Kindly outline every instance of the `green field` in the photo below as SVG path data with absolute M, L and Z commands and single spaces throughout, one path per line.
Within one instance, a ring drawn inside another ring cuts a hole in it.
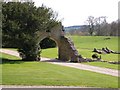
M 83 70 L 76 69 L 68 67 L 51 64 L 43 62 L 34 62 L 36 61 L 30 62 L 25 62 L 20 60 L 19 58 L 5 54 L 2 54 L 1 58 L 3 59 L 2 68 L 2 84 L 5 85 L 36 85 L 59 86 L 73 86 L 90 87 L 94 87 L 111 88 L 118 88 L 118 78 L 116 77 L 111 76 L 97 73 L 92 72 Z
M 91 51 L 93 51 L 93 48 L 102 49 L 100 48 L 107 47 L 111 49 L 111 50 L 118 51 L 118 37 L 102 36 L 66 36 L 72 39 L 71 40 L 75 43 L 74 44 L 77 49 L 79 53 L 80 54 L 85 58 L 91 58 L 92 54 L 95 54 Z M 54 58 L 58 58 L 58 48 L 51 48 L 47 49 L 42 49 L 41 57 Z M 120 71 L 120 68 L 117 67 L 119 66 L 115 64 L 111 64 L 103 62 L 88 62 L 90 63 L 85 63 L 83 64 L 88 64 L 90 65 L 102 67 L 114 69 L 119 69 Z M 113 61 L 118 61 L 119 59 L 118 60 L 118 55 L 119 55 L 120 58 L 120 54 L 106 54 L 101 54 L 102 60 Z M 10 48 L 6 48 L 12 50 L 16 50 L 18 49 Z M 107 40 L 104 38 L 109 38 L 107 37 L 111 38 Z M 100 55 L 99 53 L 98 55 Z
M 91 58 L 92 54 L 94 54 L 94 52 L 92 52 L 94 48 L 101 49 L 104 47 L 104 48 L 107 47 L 111 49 L 112 50 L 116 51 L 116 52 L 120 52 L 120 51 L 118 51 L 118 39 L 119 39 L 120 39 L 120 36 L 119 38 L 118 37 L 102 36 L 66 36 L 68 37 L 73 41 L 75 46 L 79 53 L 80 54 L 84 57 L 87 58 Z M 58 48 L 50 48 L 48 49 L 42 49 L 42 51 L 41 56 L 44 57 L 53 58 L 57 58 L 58 56 Z M 118 60 L 118 55 L 120 55 L 120 54 L 99 54 L 97 55 L 101 55 L 102 59 L 102 60 L 113 61 L 118 61 L 119 59 Z M 18 50 L 16 49 L 6 48 L 12 50 Z M 106 38 L 111 38 L 107 40 L 106 39 Z
M 108 38 L 104 36 L 67 36 L 71 38 L 75 45 L 75 46 L 77 49 L 79 53 L 80 54 L 84 57 L 87 58 L 91 58 L 91 57 L 93 53 L 94 52 L 92 52 L 94 48 L 100 49 L 104 47 L 106 47 L 110 48 L 110 49 L 118 52 L 118 37 L 109 37 L 112 38 L 107 40 L 104 38 Z M 56 48 L 52 48 L 50 49 L 46 49 L 42 50 L 42 54 L 40 54 L 44 57 L 48 57 L 53 58 L 57 57 L 57 48 L 55 49 Z M 101 56 L 103 60 L 112 61 L 118 61 L 118 54 L 101 54 Z
M 105 36 L 68 36 L 66 37 L 70 37 L 74 43 L 79 53 L 80 54 L 84 57 L 87 58 L 91 58 L 92 54 L 95 54 L 91 51 L 93 51 L 93 48 L 102 49 L 100 48 L 106 47 L 110 48 L 110 49 L 118 52 L 118 37 L 108 37 L 111 38 L 107 40 L 104 38 L 109 38 Z M 43 57 L 53 58 L 57 58 L 58 53 L 58 49 L 57 51 L 58 48 L 51 48 L 47 49 L 43 49 L 41 55 Z M 118 69 L 118 65 L 106 63 L 104 62 L 88 62 L 90 63 L 85 63 L 83 64 L 88 64 L 90 65 L 102 67 L 114 69 Z M 118 54 L 101 54 L 102 60 L 112 61 L 116 61 L 120 60 L 118 58 Z M 100 55 L 99 53 L 98 55 Z
M 111 49 L 111 50 L 118 51 L 118 37 L 102 36 L 68 36 L 66 37 L 70 37 L 74 43 L 79 53 L 80 54 L 84 57 L 87 58 L 91 58 L 92 54 L 95 54 L 91 51 L 93 51 L 93 48 L 102 49 L 100 48 L 107 47 Z M 58 48 L 51 48 L 47 49 L 42 49 L 41 57 L 56 58 L 58 58 Z M 118 69 L 118 65 L 112 64 L 101 62 L 88 62 L 90 63 L 85 63 L 83 64 L 88 64 L 90 65 L 102 67 L 114 69 Z M 101 54 L 102 60 L 112 61 L 116 61 L 120 60 L 118 58 L 118 54 Z M 13 49 L 9 48 L 8 49 L 12 50 L 16 50 L 18 49 Z M 107 37 L 111 38 L 107 40 L 104 38 L 109 38 Z
M 118 64 L 110 64 L 106 62 L 89 62 L 85 63 L 82 64 L 85 64 L 95 66 L 100 67 L 112 69 L 120 70 L 120 68 L 118 68 Z
M 104 47 L 107 47 L 111 49 L 111 50 L 118 51 L 118 37 L 108 37 L 111 38 L 107 40 L 104 38 L 109 38 L 105 36 L 70 36 L 70 37 L 73 41 L 75 45 L 75 46 L 81 55 L 88 58 L 91 58 L 91 56 L 93 53 L 92 54 L 93 48 L 95 48 L 100 49 Z M 103 60 L 114 61 L 118 61 L 118 54 L 102 54 L 101 56 Z

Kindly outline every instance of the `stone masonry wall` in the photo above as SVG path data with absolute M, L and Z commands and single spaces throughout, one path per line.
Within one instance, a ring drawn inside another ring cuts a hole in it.
M 58 54 L 59 60 L 66 61 L 79 62 L 79 60 L 78 55 L 79 57 L 78 52 L 74 46 L 73 42 L 69 39 L 64 36 L 64 32 L 62 24 L 60 23 L 61 24 L 57 24 L 59 25 L 55 27 L 50 31 L 52 32 L 40 32 L 39 35 L 40 35 L 39 38 L 40 41 L 45 38 L 48 37 L 49 37 L 57 43 L 58 47 Z

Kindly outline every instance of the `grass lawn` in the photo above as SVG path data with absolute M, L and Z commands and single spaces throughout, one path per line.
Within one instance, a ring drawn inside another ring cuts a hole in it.
M 74 43 L 76 48 L 77 48 L 77 49 L 79 53 L 80 54 L 84 57 L 89 58 L 91 58 L 92 54 L 93 54 L 95 53 L 91 51 L 93 51 L 93 48 L 102 49 L 100 48 L 107 47 L 111 49 L 111 50 L 118 51 L 118 37 L 102 36 L 68 36 L 66 37 L 70 37 Z M 48 49 L 42 49 L 42 51 L 41 56 L 43 57 L 54 58 L 58 57 L 57 54 L 58 56 L 58 52 L 57 48 L 50 48 Z M 118 60 L 118 55 L 120 56 L 120 54 L 102 54 L 98 54 L 101 55 L 101 56 L 103 60 L 112 61 L 118 61 L 119 59 Z M 16 49 L 8 48 L 6 49 L 16 50 L 18 49 Z M 107 40 L 104 38 L 109 38 L 107 37 L 111 38 Z
M 106 62 L 84 62 L 86 63 L 82 63 L 85 64 L 95 66 L 106 68 L 119 70 L 118 69 L 120 70 L 120 68 L 118 68 L 118 64 L 110 64 Z
M 88 64 L 89 65 L 101 67 L 106 68 L 114 69 L 118 70 L 119 69 L 120 70 L 120 68 L 117 67 L 119 66 L 116 64 L 110 64 L 106 62 L 86 62 L 82 64 Z M 43 49 L 41 55 L 42 57 L 53 58 L 57 58 L 57 48 L 50 48 L 48 49 Z
M 111 88 L 118 88 L 118 78 L 116 77 L 111 76 L 97 73 L 92 72 L 68 67 L 56 65 L 43 62 L 26 62 L 19 60 L 15 57 L 11 57 L 11 56 L 6 54 L 2 54 L 3 61 L 2 66 L 2 84 L 5 85 L 42 85 L 65 86 L 75 86 L 90 87 L 94 87 Z
M 42 49 L 41 57 L 54 58 L 58 58 L 58 48 L 50 48 L 46 49 Z
M 107 47 L 111 49 L 111 50 L 118 51 L 118 37 L 109 37 L 112 39 L 106 40 L 104 39 L 108 37 L 102 36 L 69 36 L 73 41 L 75 45 L 75 46 L 77 49 L 79 53 L 80 54 L 84 57 L 89 58 L 91 58 L 92 54 L 93 54 L 95 53 L 91 51 L 93 51 L 93 48 L 102 49 L 100 48 Z M 53 48 L 49 49 L 43 49 L 42 52 L 41 56 L 46 57 L 54 58 L 57 57 L 57 48 Z M 101 56 L 103 60 L 112 61 L 118 61 L 118 54 L 98 54 L 101 55 Z
M 98 36 L 100 37 L 96 36 L 69 36 L 73 41 L 79 53 L 80 54 L 84 57 L 89 58 L 91 58 L 92 54 L 95 54 L 91 51 L 93 51 L 93 48 L 102 49 L 100 48 L 107 47 L 115 51 L 118 51 L 118 37 L 109 37 L 112 39 L 106 40 L 104 39 L 108 37 L 104 36 Z M 57 48 L 50 48 L 48 49 L 43 49 L 41 55 L 42 57 L 55 58 L 57 57 L 58 53 L 58 52 Z M 90 63 L 85 63 L 83 64 L 88 64 L 90 65 L 102 67 L 114 69 L 118 69 L 118 65 L 106 63 L 104 62 L 88 62 Z M 112 61 L 116 61 L 120 60 L 118 58 L 118 54 L 101 54 L 101 56 L 103 60 Z
M 91 58 L 92 54 L 95 54 L 91 51 L 93 51 L 93 48 L 102 49 L 100 48 L 107 47 L 115 51 L 118 51 L 118 37 L 102 36 L 68 36 L 66 37 L 70 37 L 73 41 L 79 53 L 80 54 L 84 57 L 89 58 Z M 57 58 L 58 56 L 58 51 L 57 49 L 59 48 L 50 48 L 48 49 L 42 49 L 41 57 L 53 58 Z M 114 69 L 118 69 L 118 65 L 111 64 L 102 62 L 91 62 L 89 63 L 83 63 L 86 64 L 92 65 L 96 66 L 109 68 Z M 120 60 L 118 58 L 118 54 L 101 54 L 101 56 L 103 60 L 112 61 L 116 61 Z M 111 38 L 107 40 L 104 39 L 108 37 L 109 37 Z M 7 48 L 13 50 L 18 50 L 16 49 L 15 49 Z M 119 55 L 120 57 L 120 54 Z
M 93 52 L 93 48 L 102 49 L 100 48 L 107 47 L 111 49 L 111 50 L 118 51 L 118 37 L 112 37 L 108 36 L 109 37 L 111 38 L 107 40 L 104 38 L 107 38 L 107 36 L 75 36 L 69 36 L 73 41 L 75 45 L 75 46 L 80 54 L 84 57 L 91 58 L 92 53 L 93 54 L 92 50 Z M 118 54 L 101 54 L 101 56 L 103 60 L 114 61 L 118 61 Z

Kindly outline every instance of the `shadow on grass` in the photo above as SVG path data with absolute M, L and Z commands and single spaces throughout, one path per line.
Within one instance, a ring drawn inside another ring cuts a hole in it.
M 0 58 L 0 64 L 20 64 L 25 62 L 21 60 L 16 59 L 18 60 L 13 60 L 4 58 Z

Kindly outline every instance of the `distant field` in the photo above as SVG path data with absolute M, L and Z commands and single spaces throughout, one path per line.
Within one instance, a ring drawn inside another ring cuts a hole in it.
M 90 59 L 93 53 L 92 50 L 93 52 L 93 48 L 102 49 L 100 48 L 107 47 L 111 49 L 111 50 L 118 51 L 118 37 L 112 37 L 106 36 L 108 37 L 104 36 L 69 36 L 73 41 L 75 45 L 75 46 L 79 52 L 83 57 L 87 57 L 88 58 L 89 57 Z M 114 61 L 118 61 L 118 54 L 101 54 L 101 56 L 103 60 Z M 109 37 L 111 39 L 105 39 Z
M 17 57 L 12 56 L 7 54 L 2 54 L 2 56 L 0 56 L 3 60 L 2 67 L 2 85 L 38 85 L 55 86 L 74 86 L 89 87 L 93 87 L 110 88 L 118 88 L 118 78 L 113 76 L 96 73 L 88 71 L 82 70 L 77 69 L 68 67 L 51 64 L 44 62 L 37 62 L 33 61 L 29 62 L 22 61 Z M 1 67 L 1 63 L 0 65 Z
M 93 48 L 97 48 L 100 49 L 104 47 L 107 47 L 113 50 L 118 51 L 118 37 L 103 36 L 67 36 L 70 37 L 74 42 L 76 47 L 79 49 L 79 48 L 83 49 L 87 48 L 85 49 L 89 48 L 87 49 L 92 49 L 93 51 Z M 110 38 L 111 39 L 106 39 L 106 38 Z

